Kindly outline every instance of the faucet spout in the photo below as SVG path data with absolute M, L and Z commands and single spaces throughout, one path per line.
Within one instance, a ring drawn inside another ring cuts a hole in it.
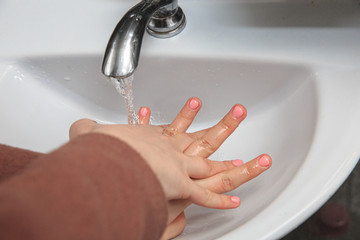
M 143 36 L 146 28 L 151 35 L 162 38 L 170 37 L 175 35 L 182 31 L 185 25 L 185 17 L 180 7 L 177 6 L 177 0 L 143 0 L 128 11 L 117 25 L 108 43 L 103 60 L 102 71 L 105 76 L 119 79 L 127 77 L 133 74 L 138 65 L 139 59 Z

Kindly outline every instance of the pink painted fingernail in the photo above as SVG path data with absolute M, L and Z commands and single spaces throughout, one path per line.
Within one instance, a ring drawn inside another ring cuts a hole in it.
M 233 110 L 232 115 L 236 118 L 241 118 L 239 117 L 243 116 L 244 112 L 242 108 L 239 106 L 235 106 Z
M 235 196 L 232 196 L 231 199 L 232 202 L 236 204 L 240 204 L 240 198 Z
M 263 156 L 259 159 L 259 165 L 263 167 L 268 167 L 270 164 L 270 160 L 268 156 L 265 155 Z
M 144 117 L 146 117 L 148 113 L 148 109 L 144 107 L 142 107 L 140 111 L 140 115 Z
M 189 107 L 194 110 L 198 108 L 200 104 L 198 100 L 194 99 L 192 99 L 189 104 Z
M 232 160 L 232 162 L 235 166 L 239 166 L 243 165 L 244 162 L 242 160 L 238 159 L 234 160 Z

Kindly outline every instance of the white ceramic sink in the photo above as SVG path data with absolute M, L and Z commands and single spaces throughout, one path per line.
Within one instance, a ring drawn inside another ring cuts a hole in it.
M 192 2 L 184 0 L 182 6 L 187 15 L 188 23 L 185 31 L 173 39 L 160 40 L 145 36 L 140 64 L 134 79 L 135 107 L 149 106 L 153 113 L 153 124 L 170 122 L 189 97 L 196 96 L 202 99 L 203 107 L 191 129 L 196 130 L 214 125 L 236 102 L 245 105 L 248 110 L 248 117 L 212 158 L 218 160 L 226 160 L 240 158 L 247 161 L 262 153 L 269 153 L 273 159 L 273 166 L 269 171 L 233 192 L 243 200 L 239 209 L 225 211 L 213 210 L 192 206 L 186 211 L 188 226 L 178 239 L 278 239 L 297 226 L 319 208 L 336 190 L 346 178 L 357 162 L 360 154 L 360 94 L 360 57 L 355 54 L 345 55 L 360 50 L 355 37 L 360 37 L 358 21 L 342 28 L 323 26 L 324 20 L 318 21 L 317 32 L 305 24 L 298 26 L 300 20 L 287 12 L 293 9 L 303 9 L 309 17 L 313 16 L 312 4 L 265 1 L 250 4 L 245 1 L 200 1 Z M 56 4 L 57 11 L 69 17 L 64 20 L 62 14 L 46 14 L 46 9 L 51 10 L 55 7 L 46 1 L 38 1 L 45 11 L 30 13 L 25 9 L 30 0 L 20 7 L 10 1 L 0 3 L 12 22 L 6 25 L 0 21 L 0 29 L 8 29 L 9 35 L 1 35 L 0 56 L 0 142 L 40 151 L 50 151 L 66 141 L 69 126 L 75 120 L 86 117 L 105 122 L 126 123 L 126 113 L 123 101 L 112 86 L 100 72 L 103 51 L 109 36 L 119 18 L 134 1 L 77 1 L 69 11 L 67 0 Z M 274 25 L 284 25 L 282 29 L 269 23 L 245 21 L 251 11 L 258 12 L 266 6 L 271 6 L 266 16 L 273 19 Z M 24 28 L 21 19 L 30 19 L 35 16 L 48 21 L 35 20 L 34 24 Z M 24 43 L 19 39 L 32 32 L 37 33 L 41 38 L 30 35 Z M 323 13 L 323 18 L 334 13 L 329 6 Z M 281 22 L 281 14 L 290 18 L 289 22 Z M 343 9 L 353 9 L 350 1 Z M 53 31 L 50 23 L 60 27 Z M 344 44 L 336 44 L 338 39 L 343 39 Z M 120 13 L 113 17 L 115 7 Z M 55 37 L 66 36 L 62 42 Z M 223 16 L 222 21 L 216 21 L 216 17 Z M 88 7 L 81 12 L 84 3 Z M 217 31 L 209 27 L 209 21 Z M 304 41 L 295 41 L 302 36 Z M 234 13 L 234 6 L 240 8 Z M 83 35 L 88 35 L 85 42 Z M 224 12 L 218 11 L 222 7 Z

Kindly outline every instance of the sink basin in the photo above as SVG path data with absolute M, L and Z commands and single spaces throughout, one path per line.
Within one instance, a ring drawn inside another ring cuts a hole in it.
M 243 231 L 243 226 L 249 225 L 257 217 L 275 203 L 282 195 L 291 190 L 290 185 L 300 176 L 307 177 L 301 180 L 304 187 L 310 174 L 312 178 L 332 173 L 326 172 L 327 164 L 320 166 L 324 159 L 312 157 L 320 129 L 319 121 L 327 115 L 320 98 L 324 91 L 319 91 L 320 74 L 309 66 L 277 62 L 251 61 L 242 59 L 176 58 L 149 55 L 142 58 L 141 66 L 136 73 L 134 83 L 135 106 L 149 105 L 153 112 L 152 124 L 167 123 L 172 120 L 188 97 L 197 96 L 203 100 L 203 108 L 190 130 L 199 130 L 213 125 L 236 103 L 243 103 L 248 108 L 248 117 L 240 127 L 211 158 L 217 160 L 225 160 L 239 158 L 247 161 L 262 153 L 269 153 L 274 159 L 271 170 L 231 193 L 241 197 L 242 207 L 229 211 L 212 210 L 194 206 L 187 209 L 188 225 L 180 239 L 207 239 L 219 237 L 237 228 Z M 10 144 L 40 151 L 49 151 L 68 140 L 67 132 L 70 124 L 80 118 L 87 117 L 101 122 L 126 123 L 127 117 L 124 102 L 111 84 L 99 71 L 101 56 L 92 56 L 60 56 L 36 58 L 25 58 L 3 63 L 1 69 L 3 73 L 0 82 L 0 108 L 3 114 L 0 120 L 1 132 L 0 141 Z M 287 202 L 297 201 L 301 194 L 308 195 L 301 191 L 287 200 Z M 319 166 L 319 172 L 314 172 L 314 166 Z M 337 161 L 336 170 L 342 165 Z M 333 83 L 328 82 L 326 87 L 331 87 Z M 351 84 L 344 89 L 352 90 Z M 315 184 L 310 180 L 309 185 Z M 322 185 L 320 190 L 325 191 Z
M 296 1 L 292 4 L 287 2 L 257 1 L 194 1 L 182 0 L 181 5 L 187 15 L 188 23 L 184 32 L 172 39 L 160 40 L 145 36 L 141 59 L 133 83 L 136 107 L 149 106 L 152 110 L 152 125 L 170 122 L 189 97 L 196 96 L 203 100 L 203 106 L 190 131 L 206 128 L 214 124 L 236 103 L 242 103 L 248 110 L 248 116 L 236 131 L 211 158 L 220 161 L 238 158 L 247 161 L 262 153 L 271 154 L 274 163 L 270 170 L 231 193 L 240 197 L 243 202 L 238 209 L 223 211 L 192 206 L 186 210 L 188 224 L 184 232 L 176 239 L 278 239 L 300 224 L 323 204 L 344 181 L 358 161 L 360 154 L 359 124 L 360 120 L 360 57 L 352 52 L 360 52 L 360 46 L 357 41 L 360 37 L 358 21 L 343 21 L 339 29 L 336 24 L 328 26 L 324 18 L 335 16 L 335 20 L 342 19 L 334 10 L 338 5 L 322 7 Z M 71 123 L 81 118 L 90 118 L 100 122 L 126 123 L 127 118 L 124 102 L 112 85 L 100 72 L 103 52 L 111 32 L 119 18 L 133 3 L 129 1 L 78 0 L 75 4 L 69 0 L 50 4 L 45 0 L 38 1 L 42 8 L 50 11 L 55 7 L 60 14 L 48 14 L 44 11 L 36 13 L 35 24 L 23 25 L 24 19 L 33 19 L 33 13 L 25 11 L 35 0 L 24 1 L 23 8 L 9 0 L 1 2 L 8 25 L 0 20 L 0 29 L 7 29 L 13 35 L 1 35 L 0 58 L 0 142 L 38 151 L 47 152 L 66 142 Z M 274 19 L 271 24 L 261 17 L 256 21 L 252 18 L 248 19 L 251 13 L 260 13 L 265 6 L 271 6 L 266 14 L 266 19 Z M 302 9 L 308 17 L 304 23 L 294 15 L 289 14 L 295 9 Z M 353 11 L 352 2 L 341 6 L 344 14 L 349 11 L 353 19 L 360 14 Z M 316 17 L 319 10 L 323 17 L 321 21 Z M 208 25 L 210 20 L 217 31 Z M 26 44 L 18 44 L 26 37 Z M 318 21 L 310 21 L 311 17 Z

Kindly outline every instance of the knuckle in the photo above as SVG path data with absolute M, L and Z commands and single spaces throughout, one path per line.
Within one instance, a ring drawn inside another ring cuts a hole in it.
M 224 119 L 224 121 L 221 121 L 220 124 L 221 128 L 225 130 L 225 132 L 231 132 L 236 128 L 236 124 L 235 126 L 232 119 Z
M 225 120 L 226 121 L 221 121 L 220 124 L 223 129 L 227 131 L 230 129 L 231 129 L 231 124 L 227 123 L 229 122 Z
M 177 129 L 173 127 L 168 127 L 166 128 L 165 128 L 162 134 L 166 136 L 172 136 L 176 135 L 177 131 Z
M 228 192 L 232 190 L 234 186 L 233 181 L 228 175 L 225 174 L 221 176 L 221 187 L 224 192 Z
M 207 152 L 211 153 L 215 150 L 213 145 L 206 139 L 200 139 L 202 140 L 198 140 L 198 145 L 202 148 L 206 150 Z

